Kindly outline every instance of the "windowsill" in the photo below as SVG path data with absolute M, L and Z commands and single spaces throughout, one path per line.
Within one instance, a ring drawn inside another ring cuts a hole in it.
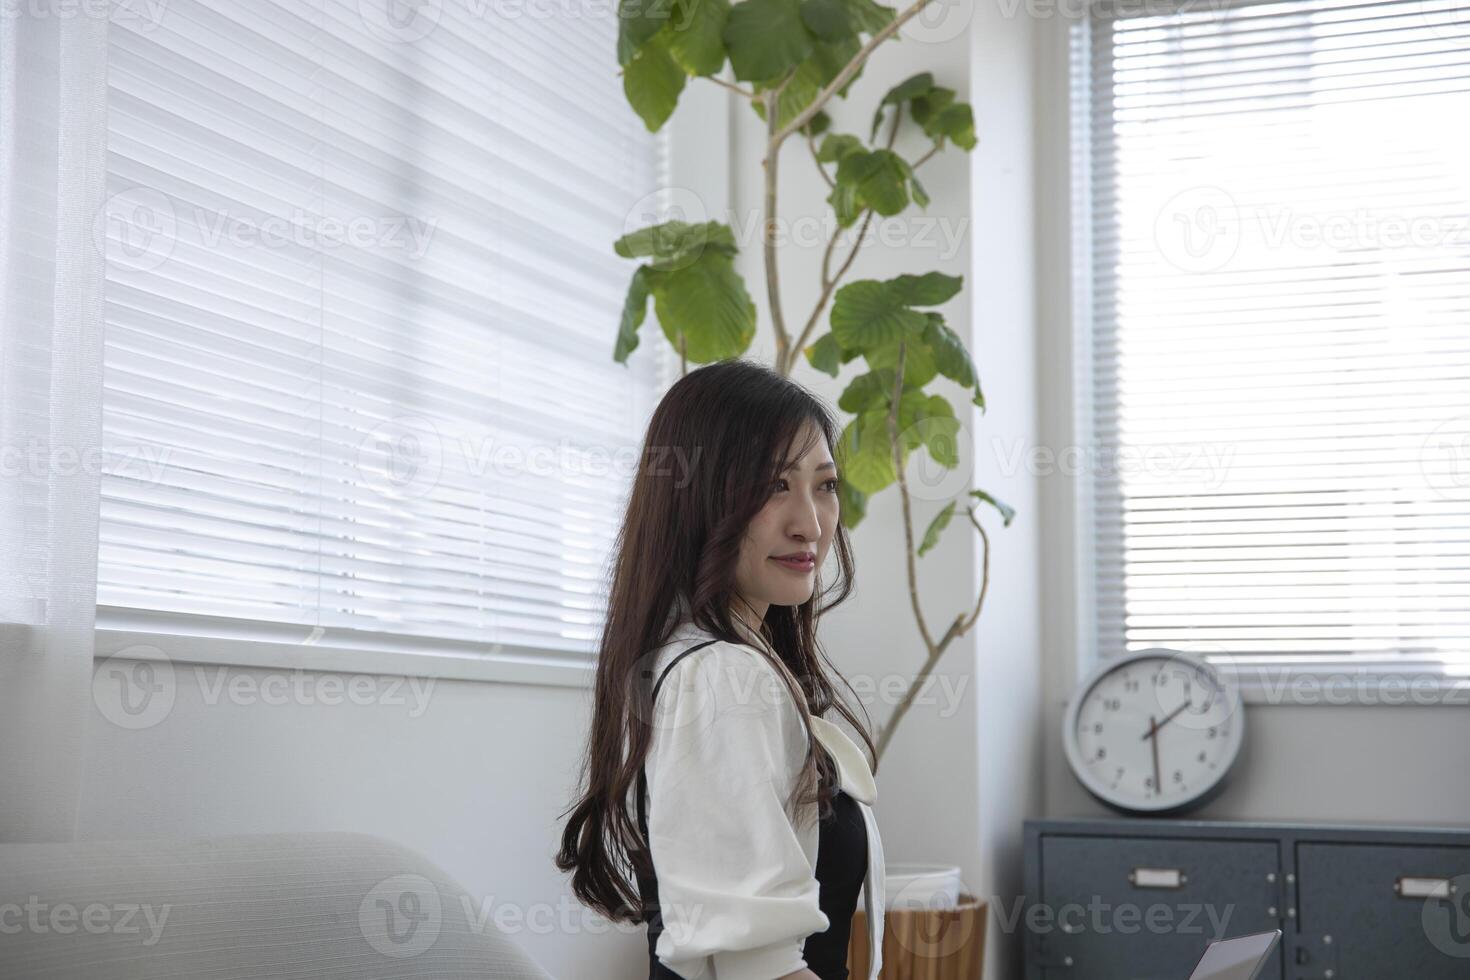
M 432 678 L 514 684 L 591 687 L 596 663 L 583 653 L 562 653 L 501 644 L 461 644 L 407 637 L 388 638 L 355 631 L 321 631 L 309 627 L 272 625 L 206 617 L 143 614 L 118 607 L 98 606 L 94 659 L 103 660 L 116 656 L 137 660 L 283 670 Z

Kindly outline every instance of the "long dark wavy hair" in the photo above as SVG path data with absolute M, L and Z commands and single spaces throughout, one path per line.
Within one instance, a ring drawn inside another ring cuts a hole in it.
M 737 560 L 749 523 L 771 497 L 786 461 L 806 453 L 813 441 L 789 455 L 808 421 L 822 434 L 841 471 L 840 428 L 823 402 L 801 385 L 753 362 L 734 358 L 700 367 L 673 384 L 651 416 L 612 562 L 608 608 L 600 645 L 588 742 L 580 774 L 581 796 L 570 808 L 555 866 L 572 874 L 572 889 L 582 903 L 613 921 L 641 922 L 640 896 L 630 874 L 652 875 L 647 845 L 627 804 L 652 742 L 650 654 L 667 643 L 679 621 L 690 621 L 717 638 L 755 648 L 732 620 Z M 876 771 L 876 753 L 867 728 L 836 695 L 833 677 L 847 684 L 819 646 L 815 632 L 820 615 L 846 600 L 852 591 L 853 564 L 848 536 L 839 522 L 833 537 L 839 580 L 824 591 L 819 568 L 812 597 L 798 606 L 769 606 L 759 634 L 771 647 L 760 654 L 779 657 L 778 674 L 795 678 L 805 697 L 793 697 L 808 732 L 808 751 L 787 806 L 793 810 L 813 803 L 825 818 L 838 780 L 834 761 L 811 737 L 810 717 L 836 709 L 864 740 Z

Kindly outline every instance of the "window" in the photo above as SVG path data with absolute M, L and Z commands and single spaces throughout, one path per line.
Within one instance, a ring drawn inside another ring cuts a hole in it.
M 99 568 L 99 626 L 230 636 L 362 641 L 469 655 L 491 650 L 589 659 L 600 631 L 606 567 L 643 426 L 670 374 L 658 337 L 647 340 L 624 367 L 610 357 L 630 267 L 611 251 L 636 200 L 665 184 L 666 148 L 626 106 L 616 74 L 616 18 L 529 10 L 513 17 L 496 6 L 315 0 L 232 3 L 173 0 L 153 20 L 119 16 L 111 29 L 105 440 L 110 464 L 104 476 Z
M 1088 471 L 1096 648 L 1100 656 L 1157 646 L 1196 651 L 1228 663 L 1313 670 L 1416 671 L 1442 678 L 1470 675 L 1470 135 L 1470 21 L 1455 0 L 1212 2 L 1100 7 L 1073 48 L 1074 146 L 1082 152 L 1077 239 L 1085 256 L 1079 322 L 1089 395 L 1084 433 L 1109 453 Z

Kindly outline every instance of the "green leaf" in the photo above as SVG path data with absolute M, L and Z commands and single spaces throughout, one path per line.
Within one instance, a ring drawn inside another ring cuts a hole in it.
M 922 72 L 914 75 L 890 89 L 885 95 L 881 104 L 886 105 L 894 105 L 909 101 L 930 91 L 934 86 L 934 80 L 931 72 Z
M 950 501 L 931 522 L 925 531 L 922 542 L 917 551 L 919 557 L 923 556 L 936 545 L 942 532 L 946 529 L 952 518 L 956 508 L 957 501 Z
M 908 338 L 905 349 L 904 372 L 905 387 L 919 388 L 931 381 L 938 373 L 934 357 L 926 344 Z M 870 368 L 896 370 L 897 364 L 898 340 L 866 351 L 865 358 Z
M 871 371 L 853 379 L 839 398 L 838 405 L 844 411 L 855 414 L 874 409 L 888 410 L 895 379 L 895 373 L 893 369 Z
M 638 330 L 645 318 L 649 293 L 649 271 L 647 266 L 640 266 L 633 274 L 623 309 L 613 357 L 616 362 L 626 364 L 627 358 L 638 345 L 639 341 Z
M 687 77 L 683 69 L 673 60 L 660 38 L 644 44 L 624 70 L 623 77 L 624 92 L 629 103 L 651 132 L 659 130 L 673 112 Z
M 897 154 L 885 149 L 868 152 L 847 154 L 838 165 L 837 182 L 852 185 L 855 189 L 857 203 L 885 216 L 896 215 L 906 207 L 909 201 L 907 189 L 907 165 Z
M 960 385 L 974 390 L 974 403 L 983 409 L 984 403 L 977 371 L 969 353 L 958 336 L 944 322 L 942 316 L 930 312 L 923 336 L 924 342 L 933 353 L 936 366 L 941 374 Z
M 839 226 L 845 228 L 851 227 L 864 210 L 858 200 L 857 189 L 853 183 L 837 181 L 828 196 L 827 201 L 833 208 Z
M 851 17 L 860 32 L 870 34 L 878 33 L 897 16 L 893 8 L 883 6 L 872 0 L 844 0 L 849 9 Z
M 947 138 L 962 148 L 968 150 L 973 149 L 977 142 L 971 105 L 961 103 L 945 106 L 923 125 L 926 133 L 938 143 Z
M 959 464 L 957 439 L 960 425 L 949 402 L 940 395 L 929 395 L 917 390 L 906 390 L 900 400 L 898 421 L 902 440 L 907 449 L 926 447 L 934 460 L 949 469 Z
M 675 0 L 674 17 L 667 39 L 668 48 L 673 57 L 688 74 L 696 76 L 712 76 L 719 73 L 724 64 L 726 56 L 722 36 L 730 11 L 730 0 Z
M 916 177 L 913 172 L 912 168 L 909 168 L 908 173 L 910 189 L 910 193 L 914 201 L 919 204 L 921 208 L 927 208 L 930 202 L 930 198 L 926 191 Z
M 825 163 L 834 163 L 839 162 L 846 156 L 855 152 L 866 152 L 863 144 L 857 137 L 847 134 L 829 134 L 823 139 L 818 152 L 818 160 Z
M 812 38 L 802 21 L 798 0 L 744 0 L 732 7 L 722 35 L 736 78 L 745 81 L 773 81 L 780 78 L 803 61 L 812 52 Z
M 847 38 L 829 41 L 817 41 L 810 60 L 813 64 L 822 88 L 831 83 L 862 47 L 857 35 Z M 852 85 L 862 76 L 863 64 L 854 73 L 842 87 L 835 92 L 837 96 L 845 99 Z
M 970 491 L 970 495 L 995 507 L 1001 514 L 1004 526 L 1009 526 L 1016 512 L 1013 508 L 982 490 Z
M 801 19 L 814 35 L 824 40 L 836 40 L 856 35 L 857 29 L 850 8 L 845 0 L 801 0 L 800 9 Z
M 851 483 L 854 489 L 866 494 L 877 493 L 897 479 L 887 430 L 887 410 L 864 412 L 852 420 L 845 429 L 839 444 L 840 457 L 838 463 L 846 483 Z
M 613 244 L 616 253 L 625 258 L 652 257 L 650 264 L 655 270 L 668 271 L 693 262 L 707 250 L 733 256 L 737 249 L 731 228 L 718 222 L 691 224 L 679 221 L 670 221 L 658 225 L 640 229 L 622 237 Z
M 840 517 L 843 525 L 849 530 L 854 529 L 866 515 L 866 506 L 868 495 L 855 488 L 849 480 L 843 478 L 839 480 L 838 490 Z
M 958 293 L 962 287 L 963 276 L 952 276 L 937 272 L 931 272 L 919 276 L 909 275 L 901 275 L 887 281 L 901 304 L 909 306 L 935 306 L 946 302 Z
M 829 333 L 824 335 L 813 344 L 806 347 L 804 352 L 810 364 L 815 368 L 835 378 L 839 373 L 842 356 L 842 351 L 833 334 Z
M 824 110 L 818 110 L 811 118 L 803 129 L 806 134 L 813 137 L 820 136 L 830 128 L 831 118 Z
M 688 359 L 697 364 L 736 357 L 746 350 L 754 336 L 756 320 L 755 306 L 734 266 L 732 257 L 719 250 L 705 249 L 694 262 L 669 271 L 650 270 L 650 285 L 659 322 L 667 338 L 677 349 L 681 333 L 686 341 Z
M 843 349 L 865 350 L 897 341 L 900 337 L 911 338 L 919 335 L 928 321 L 924 314 L 906 307 L 899 294 L 886 283 L 870 280 L 860 280 L 846 285 L 837 291 L 831 316 L 832 331 Z
M 925 94 L 933 89 L 933 75 L 928 72 L 922 72 L 909 78 L 890 89 L 879 103 L 873 118 L 870 140 L 875 139 L 885 117 L 885 107 L 901 105 Z
M 635 54 L 670 21 L 671 0 L 620 0 L 617 13 L 618 21 L 617 53 L 620 66 L 626 67 L 633 61 Z

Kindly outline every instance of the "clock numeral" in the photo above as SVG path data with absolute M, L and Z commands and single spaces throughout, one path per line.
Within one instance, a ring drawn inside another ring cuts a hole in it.
M 1216 726 L 1212 726 L 1208 729 L 1208 733 L 1207 737 L 1212 740 L 1216 738 L 1218 734 L 1218 730 Z
M 1101 734 L 1103 727 L 1101 723 L 1094 723 L 1094 734 Z
M 1145 788 L 1151 790 L 1155 788 L 1153 778 L 1152 776 L 1146 776 L 1144 782 Z
M 1183 776 L 1181 771 L 1176 770 L 1173 774 L 1173 778 L 1174 782 L 1179 783 L 1183 783 Z
M 1206 752 L 1200 752 L 1198 756 L 1198 761 L 1203 762 L 1207 761 Z
M 1100 760 L 1106 758 L 1106 751 L 1105 747 L 1099 747 L 1096 754 L 1096 758 Z
M 1108 699 L 1104 699 L 1103 705 L 1105 710 L 1112 711 L 1117 711 L 1121 709 L 1121 699 L 1117 698 L 1110 698 Z

